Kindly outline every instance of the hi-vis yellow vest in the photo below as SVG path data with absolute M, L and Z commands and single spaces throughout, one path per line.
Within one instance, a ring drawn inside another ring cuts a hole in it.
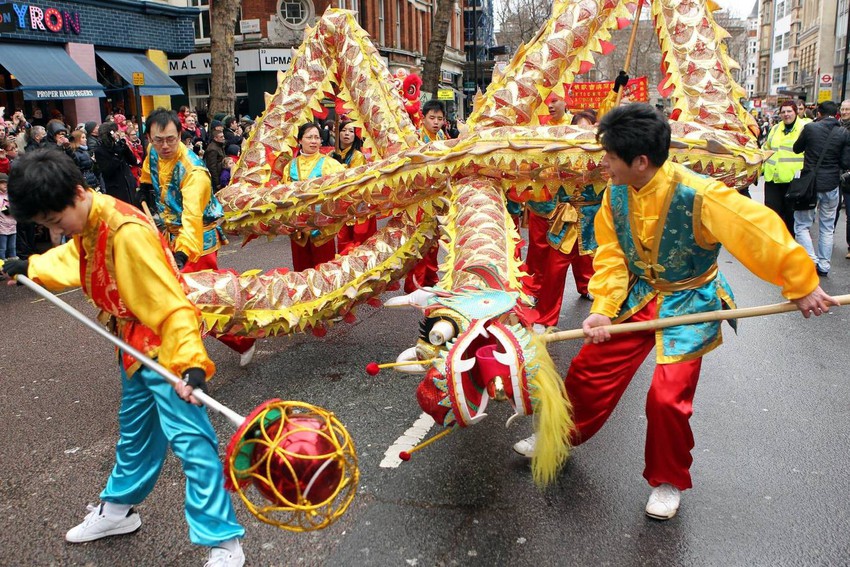
M 763 169 L 765 181 L 776 183 L 789 183 L 803 166 L 804 153 L 793 153 L 793 145 L 800 135 L 805 124 L 799 117 L 795 122 L 792 129 L 788 134 L 784 133 L 785 125 L 781 122 L 771 129 L 763 149 L 776 150 L 764 164 Z

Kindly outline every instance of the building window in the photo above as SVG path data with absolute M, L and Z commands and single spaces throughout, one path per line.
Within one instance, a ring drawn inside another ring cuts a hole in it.
M 211 88 L 209 75 L 202 77 L 190 77 L 188 83 L 188 94 L 190 108 L 197 109 L 207 109 L 209 103 Z M 235 82 L 235 93 L 237 100 L 237 107 L 240 101 L 244 99 L 247 103 L 248 96 L 247 77 L 244 73 L 236 75 Z
M 190 0 L 190 6 L 197 8 L 201 11 L 194 22 L 195 36 L 195 40 L 209 40 L 211 36 L 210 7 L 210 0 Z M 235 35 L 240 35 L 240 22 L 242 18 L 242 9 L 240 5 L 237 15 L 234 32 Z
M 383 46 L 385 43 L 385 0 L 379 0 L 378 5 L 379 34 L 379 44 Z
M 309 21 L 313 16 L 313 9 L 312 4 L 306 0 L 279 0 L 277 12 L 284 24 L 291 29 L 304 29 Z
M 775 14 L 775 18 L 778 20 L 786 15 L 786 0 L 777 0 L 776 5 Z
M 395 20 L 396 18 L 395 31 L 394 44 L 397 49 L 402 49 L 401 34 L 402 7 L 402 0 L 396 0 L 396 11 Z

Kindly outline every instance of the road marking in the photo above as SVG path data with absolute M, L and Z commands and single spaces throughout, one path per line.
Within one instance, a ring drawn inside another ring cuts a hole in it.
M 63 292 L 55 294 L 54 295 L 58 297 L 61 296 L 76 292 L 81 291 L 81 288 L 77 288 Z M 33 304 L 39 302 L 46 301 L 46 299 L 42 298 L 30 302 Z
M 407 451 L 419 443 L 424 438 L 435 423 L 434 419 L 428 414 L 423 412 L 413 425 L 388 448 L 382 461 L 379 466 L 382 468 L 396 468 L 403 462 L 399 456 L 402 451 Z

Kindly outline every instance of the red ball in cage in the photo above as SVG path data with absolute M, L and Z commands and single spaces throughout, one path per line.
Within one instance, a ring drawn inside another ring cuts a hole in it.
M 255 480 L 254 484 L 267 500 L 274 504 L 283 506 L 302 505 L 314 506 L 322 504 L 332 498 L 341 480 L 343 472 L 339 463 L 328 458 L 336 452 L 336 448 L 329 438 L 326 424 L 315 418 L 292 416 L 284 422 L 278 421 L 266 428 L 265 433 L 274 444 L 256 444 L 251 455 L 252 465 L 262 463 L 259 467 L 269 472 L 262 482 Z
M 225 460 L 225 486 L 238 494 L 254 516 L 266 523 L 292 531 L 307 531 L 321 529 L 336 521 L 347 509 L 355 495 L 359 477 L 356 452 L 349 434 L 343 425 L 331 412 L 303 402 L 275 400 L 266 401 L 249 415 L 231 439 Z

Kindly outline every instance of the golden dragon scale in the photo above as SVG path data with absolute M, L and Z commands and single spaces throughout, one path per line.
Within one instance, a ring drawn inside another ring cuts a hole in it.
M 309 32 L 263 113 L 234 172 L 234 182 L 219 194 L 226 211 L 226 230 L 247 235 L 278 235 L 306 229 L 319 231 L 321 239 L 335 234 L 341 226 L 379 215 L 399 215 L 395 230 L 420 211 L 432 222 L 441 203 L 452 198 L 453 187 L 474 187 L 480 182 L 518 201 L 549 199 L 562 184 L 585 183 L 604 184 L 596 168 L 603 154 L 591 130 L 571 126 L 547 127 L 538 125 L 544 99 L 591 65 L 612 31 L 634 12 L 634 3 L 605 0 L 555 1 L 552 16 L 534 39 L 520 49 L 502 76 L 491 84 L 470 119 L 471 132 L 463 138 L 420 146 L 384 63 L 350 12 L 330 8 Z M 652 13 L 663 53 L 666 88 L 671 88 L 674 108 L 672 159 L 718 178 L 730 186 L 744 187 L 754 180 L 764 156 L 755 143 L 752 119 L 737 101 L 742 92 L 729 73 L 735 66 L 721 45 L 726 32 L 716 25 L 703 0 L 663 0 L 652 2 Z M 335 88 L 355 119 L 361 122 L 376 162 L 334 176 L 282 185 L 271 171 L 274 161 L 291 157 L 296 126 L 310 119 L 325 93 Z M 295 277 L 276 273 L 241 277 L 267 278 L 260 286 L 227 284 L 234 295 L 225 308 L 215 296 L 201 306 L 208 321 L 216 320 L 217 328 L 255 336 L 304 330 L 325 317 L 334 321 L 350 311 L 355 302 L 368 300 L 375 291 L 366 287 L 347 301 L 337 296 L 325 306 L 312 297 L 304 303 L 304 325 L 289 323 L 292 314 L 269 309 L 262 319 L 239 313 L 261 290 L 274 288 L 274 278 Z M 446 271 L 470 262 L 477 249 L 463 244 L 470 239 L 448 235 Z M 346 276 L 389 280 L 403 276 L 407 261 L 360 265 L 365 272 Z M 337 261 L 317 269 L 331 281 L 343 281 L 332 273 L 344 265 Z M 519 276 L 517 265 L 505 264 L 503 278 L 513 286 Z M 393 246 L 386 227 L 375 236 L 374 246 Z M 457 277 L 448 272 L 447 286 L 465 285 L 466 272 Z M 203 284 L 201 292 L 217 286 Z M 233 323 L 225 323 L 228 310 Z
M 379 235 L 375 235 L 345 255 L 302 272 L 273 271 L 266 273 L 239 274 L 223 271 L 205 271 L 182 274 L 188 298 L 201 310 L 204 330 L 214 335 L 226 334 L 256 337 L 310 331 L 320 334 L 329 323 L 353 317 L 354 306 L 384 292 L 391 283 L 408 271 L 422 255 L 423 248 L 429 246 L 434 236 L 435 223 L 431 218 L 417 225 L 393 218 Z

